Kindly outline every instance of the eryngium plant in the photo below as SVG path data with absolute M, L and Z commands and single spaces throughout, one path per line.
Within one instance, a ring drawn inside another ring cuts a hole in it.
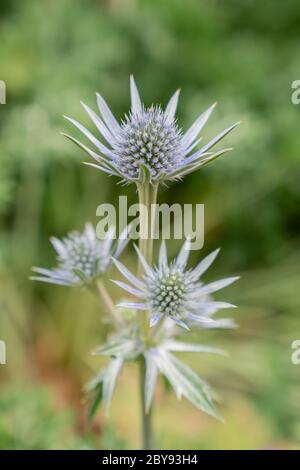
M 224 149 L 214 153 L 210 150 L 237 125 L 231 126 L 223 131 L 200 149 L 196 149 L 200 141 L 199 135 L 213 110 L 214 104 L 200 116 L 185 133 L 175 119 L 179 90 L 172 96 L 165 110 L 158 106 L 145 107 L 142 103 L 133 76 L 130 80 L 131 100 L 131 110 L 119 124 L 103 98 L 97 93 L 97 100 L 100 116 L 83 104 L 106 144 L 102 142 L 75 120 L 68 118 L 94 146 L 95 151 L 72 136 L 66 135 L 96 160 L 96 164 L 88 163 L 107 174 L 120 177 L 123 183 L 136 183 L 139 201 L 147 210 L 140 210 L 140 240 L 137 248 L 138 276 L 134 274 L 118 259 L 128 240 L 129 228 L 125 229 L 117 241 L 113 242 L 115 228 L 111 226 L 104 240 L 99 240 L 92 225 L 87 224 L 83 233 L 73 232 L 63 239 L 52 238 L 51 241 L 57 253 L 57 267 L 53 269 L 33 268 L 35 274 L 31 279 L 67 286 L 85 286 L 98 294 L 113 322 L 113 328 L 106 342 L 95 350 L 95 354 L 108 357 L 107 366 L 96 375 L 86 388 L 91 397 L 90 416 L 94 414 L 102 400 L 108 411 L 119 374 L 127 361 L 135 361 L 140 367 L 142 426 L 142 448 L 152 449 L 153 443 L 151 418 L 156 386 L 159 374 L 172 386 L 178 398 L 185 397 L 198 408 L 216 418 L 221 417 L 214 404 L 210 386 L 177 357 L 176 352 L 185 352 L 223 354 L 219 349 L 179 339 L 183 334 L 186 339 L 191 329 L 232 328 L 236 326 L 233 320 L 226 318 L 215 318 L 216 311 L 235 307 L 230 303 L 217 301 L 211 296 L 239 278 L 231 277 L 208 283 L 203 282 L 203 276 L 214 261 L 219 251 L 215 250 L 193 268 L 187 268 L 191 240 L 185 240 L 175 260 L 169 262 L 165 241 L 161 243 L 158 260 L 153 262 L 153 248 L 154 218 L 149 216 L 151 205 L 156 203 L 159 184 L 165 181 L 178 179 L 219 157 L 231 149 Z M 114 302 L 106 290 L 105 279 L 113 262 L 124 278 L 114 281 L 129 298 Z M 144 237 L 146 228 L 150 227 L 148 237 Z

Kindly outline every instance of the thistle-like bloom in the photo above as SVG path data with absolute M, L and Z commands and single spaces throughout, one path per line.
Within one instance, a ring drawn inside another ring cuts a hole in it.
M 136 249 L 144 271 L 143 281 L 138 279 L 119 261 L 114 260 L 115 265 L 131 285 L 118 281 L 113 281 L 118 285 L 141 300 L 140 302 L 123 302 L 118 305 L 122 307 L 150 311 L 150 327 L 155 326 L 162 318 L 169 318 L 182 327 L 188 329 L 190 324 L 195 324 L 203 328 L 230 328 L 236 326 L 231 319 L 213 319 L 213 315 L 220 309 L 230 308 L 235 306 L 226 302 L 215 301 L 211 298 L 211 294 L 229 285 L 238 279 L 238 277 L 231 277 L 219 280 L 205 285 L 200 279 L 203 274 L 213 262 L 220 250 L 216 250 L 205 258 L 193 269 L 186 269 L 190 248 L 190 240 L 185 241 L 176 260 L 168 264 L 166 246 L 163 241 L 160 248 L 158 267 L 150 267 L 137 247 Z
M 32 268 L 37 275 L 31 277 L 31 279 L 55 284 L 70 286 L 78 286 L 91 283 L 97 277 L 106 272 L 111 264 L 111 256 L 118 258 L 129 240 L 127 237 L 128 231 L 128 227 L 121 233 L 119 239 L 114 243 L 115 228 L 113 227 L 107 232 L 105 238 L 101 240 L 97 238 L 94 228 L 90 223 L 87 223 L 83 232 L 73 231 L 61 240 L 52 236 L 50 240 L 57 254 L 57 259 L 58 267 L 51 269 L 47 269 L 36 267 Z
M 199 135 L 214 109 L 215 104 L 202 113 L 185 133 L 178 125 L 175 116 L 179 95 L 179 89 L 173 94 L 164 111 L 160 106 L 152 106 L 147 108 L 143 105 L 132 75 L 130 79 L 131 101 L 131 109 L 122 122 L 118 123 L 102 96 L 97 93 L 97 102 L 101 117 L 82 102 L 82 105 L 100 133 L 106 144 L 97 139 L 89 130 L 73 119 L 66 117 L 93 145 L 97 151 L 90 148 L 70 135 L 63 134 L 78 145 L 97 161 L 97 163 L 85 163 L 95 167 L 108 174 L 121 177 L 123 182 L 137 182 L 144 179 L 144 169 L 146 166 L 148 181 L 155 182 L 179 179 L 205 165 L 230 150 L 232 148 L 227 148 L 214 153 L 209 150 L 238 124 L 233 125 L 223 131 L 200 149 L 195 150 L 200 141 Z

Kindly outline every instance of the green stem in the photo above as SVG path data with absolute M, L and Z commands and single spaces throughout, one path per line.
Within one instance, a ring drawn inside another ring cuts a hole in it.
M 116 308 L 104 284 L 101 278 L 96 281 L 96 287 L 100 298 L 104 305 L 116 324 L 116 325 L 120 326 L 123 322 L 119 312 Z
M 140 385 L 141 407 L 141 413 L 142 441 L 142 450 L 153 450 L 152 435 L 152 409 L 150 409 L 148 413 L 146 413 L 145 406 L 145 360 L 144 356 L 141 356 L 140 361 Z
M 155 211 L 154 211 L 157 198 L 158 184 L 143 183 L 138 185 L 139 202 L 142 206 L 140 209 L 140 231 L 139 248 L 141 252 L 150 266 L 152 265 L 153 247 L 155 228 Z M 152 448 L 152 410 L 151 408 L 147 414 L 145 410 L 145 359 L 143 355 L 140 360 L 140 383 L 141 403 L 142 425 L 142 448 L 148 450 Z M 149 319 L 147 314 L 142 319 L 141 332 L 145 343 L 149 340 L 150 336 Z M 139 260 L 138 275 L 141 276 L 143 269 Z
M 157 198 L 158 184 L 143 183 L 145 184 L 139 184 L 138 187 L 139 204 L 142 206 L 140 212 L 140 233 L 139 246 L 140 250 L 149 264 L 152 265 L 153 245 L 155 230 L 155 206 Z M 141 267 L 139 264 L 139 272 L 141 275 Z

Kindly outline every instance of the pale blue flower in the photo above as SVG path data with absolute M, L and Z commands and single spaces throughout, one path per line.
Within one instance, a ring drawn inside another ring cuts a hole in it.
M 129 238 L 127 238 L 128 227 L 121 233 L 119 238 L 114 244 L 115 228 L 113 227 L 107 232 L 105 238 L 101 240 L 97 238 L 95 230 L 91 223 L 87 223 L 83 232 L 73 231 L 61 240 L 52 236 L 50 240 L 57 254 L 57 267 L 52 269 L 46 269 L 37 267 L 31 268 L 36 274 L 30 279 L 55 284 L 71 286 L 78 286 L 90 283 L 97 277 L 105 273 L 111 265 L 111 256 L 118 258 L 121 253 L 128 242 Z
M 224 130 L 201 148 L 196 150 L 200 140 L 199 135 L 214 109 L 215 104 L 210 107 L 198 117 L 189 129 L 185 132 L 179 127 L 175 116 L 179 95 L 179 90 L 175 92 L 164 111 L 160 106 L 152 106 L 147 108 L 143 105 L 132 75 L 130 79 L 131 101 L 131 110 L 119 124 L 101 95 L 97 94 L 97 100 L 100 116 L 82 102 L 83 106 L 99 132 L 106 142 L 105 144 L 97 138 L 81 124 L 73 119 L 66 117 L 94 146 L 95 150 L 90 148 L 70 135 L 64 134 L 89 154 L 97 163 L 86 163 L 101 170 L 105 173 L 121 177 L 123 182 L 140 181 L 142 177 L 141 170 L 146 166 L 149 172 L 149 180 L 153 182 L 167 180 L 176 180 L 210 162 L 230 150 L 231 148 L 222 149 L 214 153 L 210 151 L 219 141 L 235 127 L 237 123 Z
M 206 284 L 200 280 L 203 274 L 213 262 L 220 250 L 215 251 L 202 260 L 194 269 L 186 269 L 190 248 L 190 240 L 186 240 L 177 258 L 169 264 L 167 260 L 166 244 L 162 242 L 160 250 L 158 266 L 150 267 L 137 247 L 136 247 L 144 272 L 142 281 L 135 277 L 123 264 L 116 260 L 113 261 L 117 267 L 130 284 L 119 281 L 113 281 L 126 291 L 138 298 L 138 302 L 121 302 L 119 307 L 150 311 L 150 327 L 155 325 L 164 318 L 169 318 L 182 327 L 188 329 L 190 324 L 194 324 L 204 328 L 230 328 L 235 326 L 234 322 L 228 318 L 216 319 L 212 316 L 220 309 L 236 307 L 230 303 L 212 300 L 211 294 L 229 285 L 238 279 L 238 277 L 230 277 Z

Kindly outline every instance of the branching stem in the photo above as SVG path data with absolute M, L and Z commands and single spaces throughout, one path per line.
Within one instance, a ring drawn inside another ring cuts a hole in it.
M 96 281 L 96 286 L 98 294 L 101 300 L 110 314 L 115 324 L 119 326 L 123 323 L 121 316 L 119 312 L 115 306 L 113 301 L 110 296 L 101 278 Z

